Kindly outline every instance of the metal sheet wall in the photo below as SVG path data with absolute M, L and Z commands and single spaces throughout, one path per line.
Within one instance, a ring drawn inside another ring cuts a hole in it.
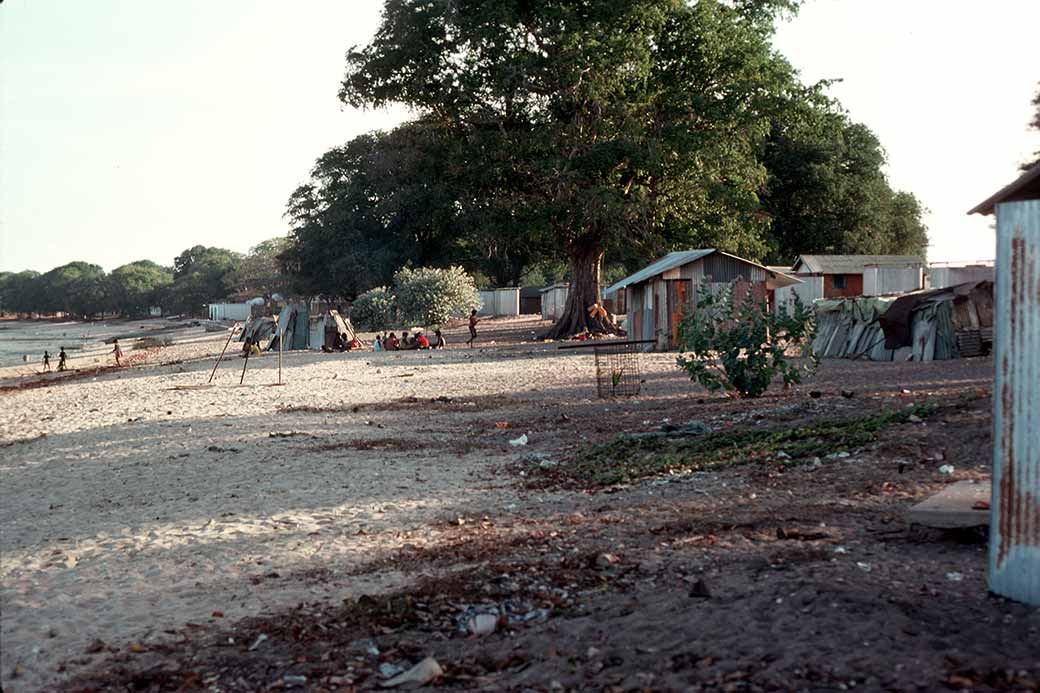
M 923 270 L 920 266 L 898 267 L 885 267 L 869 266 L 864 268 L 862 294 L 866 296 L 877 296 L 915 291 L 923 288 Z
M 710 277 L 712 282 L 730 282 L 740 278 L 753 282 L 766 281 L 768 277 L 766 271 L 761 268 L 743 262 L 738 259 L 715 253 L 704 258 L 700 261 L 703 267 L 703 275 Z
M 973 282 L 985 280 L 994 281 L 994 268 L 990 266 L 982 266 L 975 265 L 962 267 L 934 267 L 929 269 L 930 288 L 943 288 L 963 283 Z
M 989 587 L 993 592 L 1024 602 L 1040 604 L 1040 263 L 1040 199 L 997 204 L 997 254 L 995 327 L 994 444 L 992 510 L 989 549 Z

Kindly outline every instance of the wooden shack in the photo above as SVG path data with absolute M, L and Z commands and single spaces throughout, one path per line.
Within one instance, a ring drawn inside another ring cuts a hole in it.
M 775 288 L 797 284 L 799 280 L 756 263 L 715 249 L 695 249 L 672 252 L 636 273 L 617 282 L 604 292 L 604 297 L 626 306 L 628 335 L 632 340 L 655 340 L 658 349 L 665 350 L 677 347 L 678 328 L 684 313 L 696 310 L 698 288 L 705 280 L 713 284 L 734 284 L 734 294 L 738 299 L 750 293 L 758 300 L 764 300 L 771 305 Z

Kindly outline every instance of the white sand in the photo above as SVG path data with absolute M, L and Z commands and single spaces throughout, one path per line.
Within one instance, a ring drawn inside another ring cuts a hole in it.
M 521 495 L 499 467 L 525 453 L 555 450 L 552 432 L 530 431 L 531 445 L 512 449 L 506 441 L 524 429 L 500 431 L 500 444 L 461 451 L 471 424 L 487 429 L 493 395 L 529 402 L 587 401 L 595 395 L 591 354 L 560 351 L 547 344 L 471 351 L 324 354 L 295 352 L 284 356 L 284 387 L 270 387 L 277 378 L 277 359 L 272 353 L 251 361 L 244 388 L 237 386 L 243 360 L 235 356 L 218 371 L 217 388 L 173 389 L 205 384 L 213 360 L 136 368 L 0 396 L 0 579 L 2 583 L 2 670 L 4 691 L 34 690 L 57 677 L 55 666 L 70 657 L 80 658 L 95 637 L 118 646 L 163 638 L 163 629 L 207 621 L 214 610 L 230 619 L 316 599 L 335 599 L 404 585 L 408 577 L 391 571 L 351 577 L 350 570 L 408 544 L 436 542 L 435 521 L 494 512 L 523 512 L 553 500 L 544 495 Z M 643 368 L 655 375 L 651 389 L 661 393 L 690 386 L 674 368 L 673 355 L 648 355 Z M 161 361 L 178 360 L 220 349 L 222 335 L 200 335 L 199 342 L 163 350 Z M 314 449 L 355 440 L 405 439 L 415 450 Z M 410 396 L 427 399 L 442 395 L 453 397 L 453 410 L 385 404 Z M 285 405 L 339 407 L 342 411 L 279 413 Z M 351 405 L 377 403 L 352 413 Z M 271 438 L 270 432 L 302 434 Z

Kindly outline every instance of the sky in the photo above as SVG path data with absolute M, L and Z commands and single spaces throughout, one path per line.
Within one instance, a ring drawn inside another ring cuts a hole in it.
M 0 12 L 0 271 L 45 270 L 78 259 L 109 269 L 142 258 L 168 264 L 184 249 L 199 244 L 245 252 L 257 242 L 287 233 L 284 205 L 321 153 L 366 131 L 391 128 L 408 115 L 404 109 L 358 111 L 342 105 L 336 97 L 349 46 L 366 43 L 378 26 L 381 0 L 179 0 L 173 3 L 156 0 L 6 0 Z M 887 173 L 894 187 L 912 191 L 929 210 L 930 261 L 966 261 L 992 258 L 994 240 L 989 220 L 965 215 L 966 210 L 1015 178 L 1019 164 L 1040 148 L 1040 134 L 1027 130 L 1040 74 L 1035 32 L 1040 23 L 1040 3 L 1033 0 L 808 0 L 795 19 L 780 26 L 774 43 L 808 81 L 842 78 L 830 89 L 854 118 L 877 132 L 888 156 Z

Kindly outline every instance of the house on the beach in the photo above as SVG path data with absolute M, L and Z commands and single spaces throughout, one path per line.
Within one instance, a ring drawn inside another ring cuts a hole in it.
M 756 263 L 713 248 L 672 252 L 639 271 L 617 282 L 604 291 L 604 298 L 613 301 L 614 305 L 625 305 L 628 335 L 631 340 L 654 340 L 658 349 L 676 348 L 679 323 L 686 312 L 696 310 L 698 287 L 706 280 L 712 284 L 734 284 L 734 295 L 738 300 L 749 293 L 755 298 L 772 304 L 775 299 L 773 292 L 779 288 L 798 284 L 800 280 Z

